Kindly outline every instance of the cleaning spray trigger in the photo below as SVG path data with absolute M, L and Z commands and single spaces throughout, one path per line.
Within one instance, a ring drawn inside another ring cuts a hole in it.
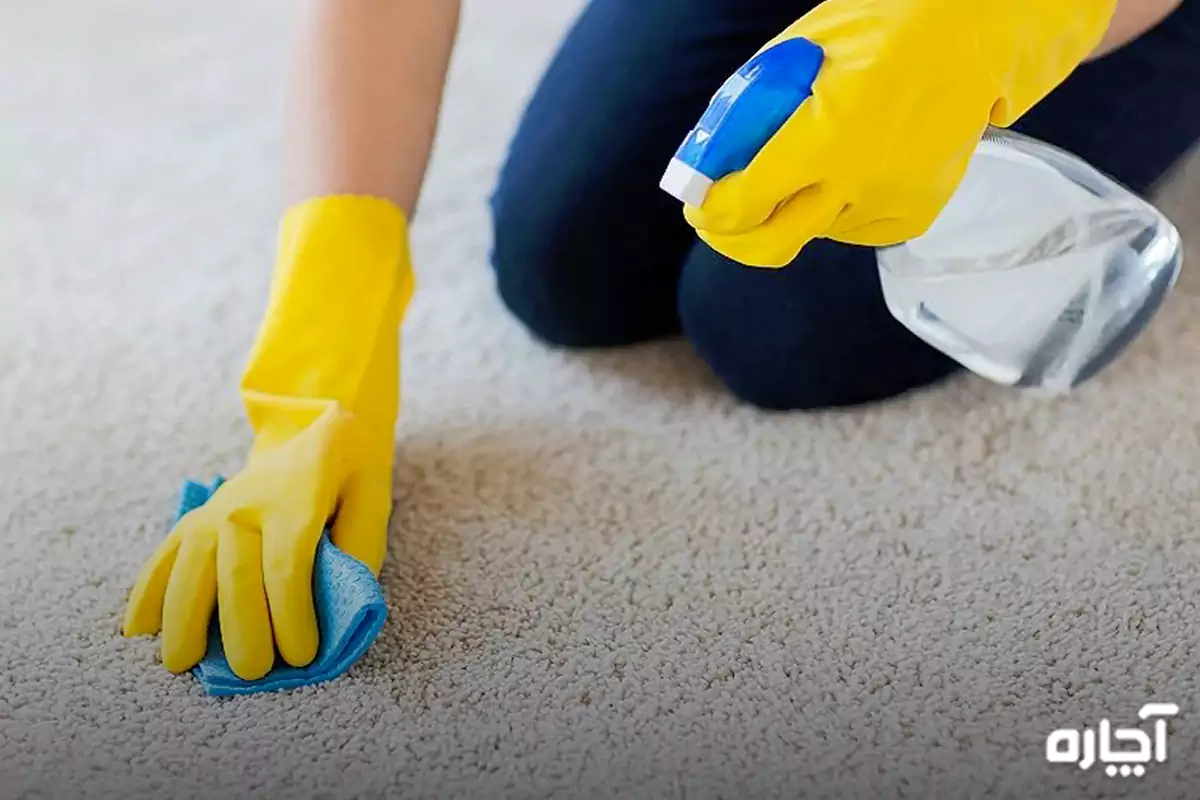
M 729 174 L 746 168 L 760 150 L 813 92 L 813 86 L 824 59 L 824 51 L 816 44 L 804 38 L 792 38 L 781 42 L 759 53 L 728 78 L 712 99 L 704 114 L 676 152 L 660 181 L 660 188 L 682 202 L 695 207 L 701 206 L 712 184 Z

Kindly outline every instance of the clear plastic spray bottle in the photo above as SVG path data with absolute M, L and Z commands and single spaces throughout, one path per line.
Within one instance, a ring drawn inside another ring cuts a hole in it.
M 1024 135 L 990 129 L 978 146 L 962 182 L 932 227 L 920 238 L 876 251 L 883 293 L 890 312 L 919 337 L 978 374 L 1000 384 L 1057 393 L 1069 391 L 1102 371 L 1143 331 L 1173 287 L 1182 263 L 1182 244 L 1175 226 L 1154 206 L 1073 155 Z M 699 207 L 713 182 L 748 165 L 758 151 L 810 94 L 821 63 L 821 49 L 801 38 L 780 43 L 755 57 L 725 83 L 666 169 L 660 187 L 683 202 Z

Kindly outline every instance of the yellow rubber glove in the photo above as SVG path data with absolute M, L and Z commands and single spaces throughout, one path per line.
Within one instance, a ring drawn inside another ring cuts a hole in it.
M 216 606 L 226 658 L 234 672 L 246 681 L 260 678 L 272 669 L 276 652 L 291 666 L 304 667 L 315 657 L 319 642 L 312 592 L 313 563 L 322 532 L 332 517 L 332 543 L 378 573 L 384 559 L 391 501 L 394 431 L 399 402 L 399 328 L 413 290 L 405 217 L 398 207 L 385 200 L 350 195 L 313 199 L 290 209 L 281 221 L 280 242 L 268 307 L 240 387 L 255 439 L 245 468 L 221 486 L 206 504 L 183 517 L 144 566 L 129 600 L 123 629 L 127 637 L 162 632 L 162 663 L 172 672 L 187 671 L 204 657 L 210 620 Z
M 713 184 L 701 208 L 685 206 L 685 217 L 706 243 L 728 257 L 750 266 L 777 267 L 788 264 L 812 238 L 822 237 L 857 245 L 886 246 L 917 237 L 929 228 L 963 178 L 969 159 L 989 124 L 1007 128 L 1061 83 L 1100 43 L 1115 10 L 1115 0 L 826 0 L 765 46 L 801 36 L 821 46 L 826 56 L 812 93 L 746 168 Z

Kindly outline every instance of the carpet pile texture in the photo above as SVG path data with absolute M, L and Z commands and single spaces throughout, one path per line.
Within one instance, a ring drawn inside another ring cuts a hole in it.
M 1079 396 L 1042 400 L 965 377 L 890 404 L 838 413 L 771 415 L 735 404 L 680 341 L 581 355 L 540 347 L 501 308 L 488 266 L 487 193 L 522 104 L 579 0 L 470 1 L 414 244 L 420 287 L 405 329 L 404 395 L 390 556 L 382 578 L 392 617 L 373 649 L 343 680 L 293 693 L 215 700 L 155 663 L 156 641 L 117 636 L 127 588 L 169 523 L 181 479 L 234 473 L 250 441 L 235 386 L 264 305 L 279 206 L 280 87 L 287 58 L 288 2 L 191 3 L 0 0 L 0 664 L 0 797 L 831 797 L 1194 797 L 1200 766 L 1200 278 L 1188 270 L 1158 321 L 1119 364 Z M 1166 760 L 1127 780 L 1044 760 L 1044 739 L 1054 728 L 1133 724 L 1148 701 L 1179 703 Z M 1192 159 L 1158 196 L 1200 254 L 1200 159 Z

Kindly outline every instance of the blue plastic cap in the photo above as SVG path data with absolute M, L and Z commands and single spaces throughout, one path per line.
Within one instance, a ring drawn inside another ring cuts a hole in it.
M 813 87 L 824 60 L 824 52 L 820 46 L 806 39 L 796 38 L 783 41 L 757 54 L 726 81 L 714 96 L 703 115 L 676 152 L 660 183 L 663 190 L 689 205 L 700 206 L 711 184 L 729 174 L 746 168 L 761 149 L 813 92 Z

